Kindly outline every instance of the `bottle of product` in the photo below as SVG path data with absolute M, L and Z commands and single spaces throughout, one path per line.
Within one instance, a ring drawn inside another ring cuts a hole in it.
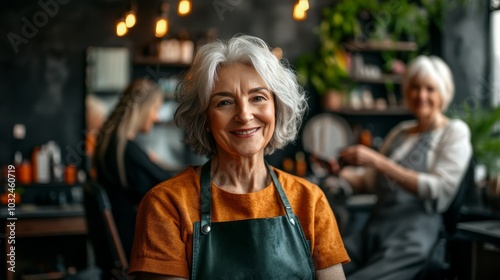
M 52 182 L 63 182 L 64 176 L 64 168 L 61 161 L 61 152 L 59 147 L 56 143 L 55 141 L 49 141 L 47 144 L 47 148 L 49 156 L 50 176 Z
M 283 170 L 289 173 L 294 173 L 294 166 L 295 164 L 292 158 L 288 157 L 285 157 L 283 160 L 282 167 L 283 165 Z
M 32 169 L 31 167 L 32 173 L 32 181 L 33 183 L 37 183 L 38 181 L 37 160 L 37 156 L 40 149 L 40 147 L 36 146 L 35 146 L 31 155 L 31 161 Z
M 360 138 L 359 140 L 360 144 L 364 145 L 368 147 L 372 147 L 372 135 L 369 129 L 363 129 L 360 134 Z
M 307 172 L 307 163 L 305 159 L 305 156 L 303 152 L 297 152 L 295 156 L 295 171 L 296 175 L 302 177 L 306 176 Z
M 183 64 L 189 64 L 192 62 L 194 49 L 194 41 L 190 40 L 188 32 L 186 30 L 182 30 L 179 34 L 180 42 L 180 60 L 179 62 Z
M 23 124 L 15 124 L 13 128 L 13 156 L 12 161 L 13 159 L 13 165 L 17 168 L 20 166 L 23 160 L 23 156 L 21 150 L 21 143 L 25 137 L 26 132 L 25 125 Z
M 46 145 L 42 145 L 36 156 L 37 168 L 37 180 L 35 180 L 39 183 L 49 183 L 51 178 L 50 171 L 50 159 L 49 152 Z

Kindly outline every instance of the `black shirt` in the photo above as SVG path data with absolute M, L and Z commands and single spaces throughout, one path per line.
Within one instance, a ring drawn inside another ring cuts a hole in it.
M 162 168 L 150 160 L 145 151 L 134 141 L 128 140 L 125 147 L 123 159 L 128 186 L 123 186 L 119 178 L 117 159 L 117 143 L 116 138 L 112 138 L 104 155 L 104 160 L 96 163 L 97 180 L 107 191 L 112 208 L 114 219 L 122 241 L 127 257 L 130 256 L 135 226 L 136 213 L 137 207 L 144 195 L 153 187 L 159 183 L 172 177 L 172 174 Z

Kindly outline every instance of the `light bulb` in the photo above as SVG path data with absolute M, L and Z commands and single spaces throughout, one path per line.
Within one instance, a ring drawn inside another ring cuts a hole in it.
M 128 30 L 126 25 L 124 21 L 122 20 L 118 22 L 116 26 L 116 32 L 117 36 L 121 37 L 127 34 Z
M 191 2 L 188 0 L 180 0 L 178 7 L 178 14 L 182 16 L 187 15 L 191 12 Z
M 158 37 L 163 37 L 168 31 L 168 22 L 166 18 L 159 18 L 156 23 L 155 36 Z
M 303 11 L 307 11 L 309 8 L 309 4 L 308 0 L 299 0 L 299 3 L 298 4 L 299 8 L 303 10 Z
M 125 23 L 127 28 L 132 28 L 136 23 L 136 17 L 134 12 L 131 11 L 127 13 L 125 19 Z
M 294 6 L 293 14 L 293 18 L 298 21 L 301 21 L 306 19 L 306 11 L 302 9 L 299 6 L 301 5 L 298 3 L 297 2 Z

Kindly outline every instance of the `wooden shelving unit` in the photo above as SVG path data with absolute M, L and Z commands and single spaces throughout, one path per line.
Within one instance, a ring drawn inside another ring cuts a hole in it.
M 404 107 L 389 107 L 383 110 L 375 109 L 356 109 L 345 107 L 346 108 L 342 108 L 335 112 L 335 113 L 347 115 L 372 116 L 396 116 L 394 115 L 403 116 L 408 116 L 412 114 Z
M 366 83 L 383 84 L 388 83 L 401 84 L 402 82 L 402 77 L 401 75 L 391 74 L 382 74 L 381 76 L 376 78 L 366 77 L 350 76 L 349 78 L 354 81 L 359 82 Z
M 356 41 L 350 41 L 345 43 L 344 46 L 347 50 L 352 51 L 417 51 L 417 44 L 414 42 L 392 41 L 374 41 L 372 40 L 364 42 L 360 40 Z
M 133 62 L 136 65 L 154 65 L 167 66 L 173 68 L 188 68 L 190 64 L 177 63 L 173 63 L 164 61 L 155 56 L 138 56 L 134 57 Z

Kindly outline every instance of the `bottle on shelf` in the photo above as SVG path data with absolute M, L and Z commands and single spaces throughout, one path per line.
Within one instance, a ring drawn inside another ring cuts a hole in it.
M 368 147 L 372 147 L 372 134 L 369 130 L 365 128 L 360 132 L 359 143 Z
M 52 182 L 56 182 L 58 183 L 63 182 L 64 176 L 64 167 L 61 161 L 61 153 L 60 148 L 55 141 L 50 141 L 47 143 L 47 147 L 49 155 L 50 180 Z
M 193 60 L 194 48 L 194 43 L 189 37 L 187 30 L 181 30 L 179 34 L 180 42 L 180 53 L 179 62 L 183 64 L 191 64 L 192 60 Z
M 296 175 L 301 177 L 305 177 L 307 173 L 307 163 L 306 161 L 304 152 L 297 152 L 295 156 L 295 173 Z
M 28 158 L 24 158 L 24 157 L 21 151 L 21 145 L 26 135 L 26 129 L 24 124 L 15 124 L 13 128 L 13 147 L 14 153 L 13 158 L 13 162 L 12 162 L 15 167 L 17 171 L 17 178 L 19 183 L 24 184 L 30 184 L 32 180 L 32 170 L 31 164 Z
M 37 169 L 36 167 L 37 172 L 36 181 L 38 183 L 49 183 L 51 178 L 50 167 L 50 155 L 46 145 L 42 145 L 38 151 L 36 155 L 36 163 Z
M 12 155 L 13 164 L 16 168 L 17 169 L 21 164 L 23 160 L 23 156 L 21 150 L 21 144 L 26 134 L 26 129 L 24 124 L 15 124 L 13 127 L 13 157 Z

